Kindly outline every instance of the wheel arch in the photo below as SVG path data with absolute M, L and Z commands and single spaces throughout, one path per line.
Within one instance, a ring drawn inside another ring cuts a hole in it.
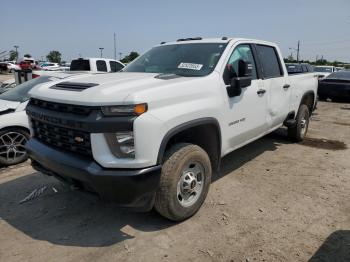
M 218 169 L 220 165 L 221 153 L 221 131 L 220 126 L 218 120 L 214 118 L 209 117 L 189 121 L 181 124 L 169 130 L 163 138 L 160 147 L 158 154 L 157 160 L 157 164 L 161 164 L 163 160 L 166 150 L 174 144 L 182 142 L 186 142 L 195 144 L 201 147 L 208 153 L 213 169 Z
M 0 133 L 1 132 L 5 130 L 15 129 L 19 129 L 24 131 L 28 133 L 30 136 L 30 129 L 27 127 L 18 125 L 15 125 L 11 126 L 7 126 L 0 129 Z
M 303 104 L 307 105 L 309 109 L 309 112 L 312 113 L 314 111 L 316 103 L 316 96 L 314 92 L 315 91 L 308 91 L 302 96 L 301 101 L 299 107 Z

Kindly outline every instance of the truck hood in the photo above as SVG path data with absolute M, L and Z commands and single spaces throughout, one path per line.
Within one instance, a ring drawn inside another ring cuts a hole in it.
M 11 101 L 3 100 L 0 99 L 0 113 L 7 110 L 11 109 L 16 110 L 17 108 L 20 104 L 20 102 Z
M 69 78 L 69 80 L 52 81 L 41 85 L 31 90 L 30 96 L 40 99 L 61 103 L 69 103 L 94 106 L 123 104 L 126 98 L 130 95 L 140 91 L 144 92 L 148 90 L 160 88 L 162 89 L 174 84 L 178 84 L 182 82 L 195 81 L 199 77 L 185 77 L 174 75 L 161 75 L 154 73 L 139 73 L 122 72 L 118 73 L 112 73 L 99 75 L 80 75 Z M 62 89 L 52 88 L 55 85 L 65 82 L 84 84 L 95 84 L 95 86 L 89 87 L 81 91 L 76 91 Z

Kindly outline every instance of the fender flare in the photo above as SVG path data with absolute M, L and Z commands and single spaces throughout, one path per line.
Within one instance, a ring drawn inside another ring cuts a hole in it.
M 157 164 L 161 164 L 165 151 L 167 145 L 171 138 L 175 136 L 177 134 L 188 129 L 198 126 L 206 124 L 211 124 L 215 126 L 217 128 L 218 140 L 217 152 L 218 156 L 218 166 L 220 165 L 221 153 L 222 142 L 221 135 L 221 131 L 219 123 L 217 119 L 215 118 L 209 117 L 205 117 L 207 118 L 202 118 L 189 121 L 176 126 L 169 130 L 163 138 L 159 149 L 157 160 Z
M 303 95 L 300 101 L 299 108 L 297 109 L 299 109 L 303 101 L 306 97 L 310 95 L 314 96 L 312 108 L 310 114 L 313 110 L 314 112 L 315 106 L 316 108 L 317 98 L 315 92 L 311 90 L 307 91 L 303 94 Z

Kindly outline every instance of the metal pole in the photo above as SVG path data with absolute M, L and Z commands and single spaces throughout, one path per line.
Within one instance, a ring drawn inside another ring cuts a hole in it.
M 103 56 L 103 49 L 105 49 L 101 47 L 99 48 L 100 50 L 100 55 L 102 59 Z
M 299 59 L 300 45 L 300 41 L 298 41 L 297 54 L 297 61 L 299 64 Z
M 116 35 L 114 32 L 114 59 L 117 60 L 116 44 Z
M 16 64 L 18 61 L 18 55 L 19 57 L 18 50 L 19 46 L 17 45 L 14 46 L 14 47 L 16 51 L 15 50 L 16 54 Z

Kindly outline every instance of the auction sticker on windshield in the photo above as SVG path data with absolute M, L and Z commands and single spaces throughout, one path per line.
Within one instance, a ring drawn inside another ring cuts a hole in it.
M 184 69 L 197 70 L 197 71 L 202 70 L 200 69 L 204 66 L 202 64 L 186 63 L 180 63 L 178 66 L 178 68 Z

